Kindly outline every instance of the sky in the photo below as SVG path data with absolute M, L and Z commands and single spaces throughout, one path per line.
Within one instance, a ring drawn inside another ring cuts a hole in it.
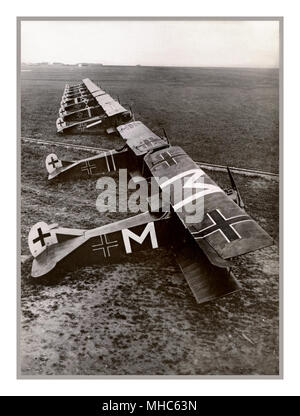
M 279 21 L 195 21 L 191 20 L 179 21 L 127 21 L 103 21 L 21 21 L 21 61 L 25 63 L 48 62 L 61 62 L 71 64 L 83 62 L 100 63 L 107 65 L 135 65 L 168 66 L 236 67 L 279 67 Z

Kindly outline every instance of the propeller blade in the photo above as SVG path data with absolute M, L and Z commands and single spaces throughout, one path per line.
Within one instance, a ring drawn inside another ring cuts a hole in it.
M 132 116 L 133 121 L 135 121 L 135 118 L 134 113 L 131 106 L 129 104 L 129 108 Z
M 168 144 L 170 144 L 167 134 L 165 128 L 163 128 L 163 130 L 164 136 Z
M 234 179 L 231 171 L 229 167 L 227 165 L 227 169 L 231 184 L 233 190 L 235 190 L 237 194 L 238 200 L 238 205 L 242 208 L 246 207 L 242 199 L 239 191 Z

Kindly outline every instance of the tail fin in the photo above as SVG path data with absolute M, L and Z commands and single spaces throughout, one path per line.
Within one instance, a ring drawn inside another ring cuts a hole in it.
M 57 134 L 58 133 L 63 133 L 65 126 L 66 128 L 66 123 L 64 121 L 60 116 L 56 121 Z
M 28 243 L 30 251 L 33 257 L 36 257 L 46 250 L 48 246 L 52 245 L 57 243 L 57 239 L 56 234 L 53 230 L 54 227 L 56 227 L 56 224 L 50 226 L 44 222 L 38 222 L 32 227 L 29 233 L 28 238 Z
M 46 157 L 46 158 L 45 162 L 47 171 L 51 176 L 56 170 L 56 169 L 60 168 L 63 166 L 62 161 L 58 158 L 56 154 L 52 153 Z
M 37 222 L 31 229 L 28 236 L 28 243 L 30 251 L 34 259 L 32 267 L 32 277 L 39 277 L 46 274 L 52 270 L 59 261 L 79 246 L 85 241 L 84 234 L 84 230 L 76 229 L 69 229 L 60 227 L 56 224 L 49 225 L 44 222 Z
M 63 119 L 67 112 L 62 106 L 61 106 L 59 110 L 59 118 L 62 119 Z

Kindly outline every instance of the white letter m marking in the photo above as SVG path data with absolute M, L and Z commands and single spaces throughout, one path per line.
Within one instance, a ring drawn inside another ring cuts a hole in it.
M 140 236 L 139 236 L 133 232 L 128 229 L 124 229 L 122 230 L 122 234 L 126 252 L 128 254 L 132 253 L 131 243 L 130 242 L 130 238 L 141 244 L 143 243 L 149 233 L 150 233 L 152 248 L 158 248 L 158 246 L 156 234 L 154 224 L 154 222 L 150 222 L 150 224 L 149 222 Z

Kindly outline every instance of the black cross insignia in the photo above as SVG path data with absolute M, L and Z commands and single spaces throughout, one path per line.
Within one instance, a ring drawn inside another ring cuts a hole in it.
M 145 139 L 139 146 L 135 146 L 138 148 L 146 146 L 150 146 L 149 147 L 153 145 L 151 140 L 147 139 Z
M 159 139 L 155 138 L 148 138 L 144 140 L 140 145 L 136 146 L 137 149 L 142 148 L 146 146 L 149 147 L 153 147 L 157 141 Z
M 60 119 L 58 123 L 59 126 L 61 127 L 63 123 L 64 122 Z
M 81 167 L 81 171 L 87 171 L 88 176 L 93 174 L 92 169 L 96 169 L 96 165 L 92 164 L 91 165 L 89 161 L 86 161 L 84 166 Z
M 109 242 L 107 239 L 107 235 L 101 235 L 99 237 L 100 239 L 100 243 L 92 245 L 92 249 L 93 251 L 97 251 L 101 250 L 105 258 L 111 256 L 110 251 L 110 249 L 114 247 L 118 247 L 118 241 L 113 241 Z
M 53 160 L 55 159 L 52 157 L 51 158 L 51 162 L 48 162 L 48 165 L 52 165 L 53 167 L 54 168 L 55 168 L 55 164 L 59 162 L 58 158 L 57 160 Z
M 172 155 L 168 152 L 163 152 L 165 153 L 160 153 L 161 160 L 158 161 L 153 164 L 153 166 L 156 166 L 162 163 L 167 163 L 168 167 L 177 164 L 177 162 L 175 159 L 175 157 L 182 155 L 182 153 L 178 154 Z
M 204 238 L 216 232 L 220 232 L 226 240 L 227 242 L 231 242 L 242 238 L 238 233 L 233 227 L 233 225 L 242 222 L 247 221 L 251 221 L 251 218 L 247 215 L 242 215 L 236 216 L 229 218 L 225 218 L 220 211 L 217 209 L 206 214 L 213 224 L 201 230 L 193 232 L 192 233 L 196 240 Z
M 42 247 L 46 246 L 45 245 L 45 239 L 46 237 L 50 237 L 51 235 L 50 233 L 46 233 L 44 234 L 43 235 L 42 230 L 43 229 L 39 228 L 37 229 L 38 235 L 39 236 L 32 240 L 34 244 L 38 242 L 39 240 L 41 243 Z

